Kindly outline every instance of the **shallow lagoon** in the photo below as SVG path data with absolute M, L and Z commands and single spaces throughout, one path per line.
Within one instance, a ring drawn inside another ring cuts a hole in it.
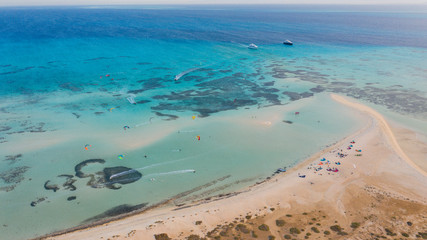
M 354 131 L 366 122 L 357 115 L 329 99 L 327 95 L 320 95 L 314 98 L 305 99 L 292 104 L 261 109 L 247 109 L 225 112 L 206 118 L 191 119 L 191 115 L 183 116 L 174 122 L 152 119 L 152 123 L 136 128 L 112 130 L 110 124 L 106 124 L 98 137 L 100 125 L 93 129 L 89 128 L 82 132 L 66 133 L 72 130 L 57 130 L 53 133 L 39 133 L 38 140 L 43 143 L 43 136 L 56 137 L 63 139 L 63 143 L 51 143 L 36 150 L 28 150 L 23 153 L 21 159 L 12 166 L 23 165 L 30 167 L 22 174 L 23 179 L 11 192 L 3 192 L 0 196 L 9 207 L 2 212 L 9 216 L 5 224 L 12 227 L 15 221 L 32 229 L 27 237 L 81 224 L 104 212 L 123 204 L 149 206 L 187 191 L 195 190 L 175 200 L 174 204 L 179 206 L 185 202 L 231 192 L 264 180 L 280 167 L 290 167 L 333 142 Z M 142 179 L 128 184 L 113 184 L 121 189 L 106 188 L 102 183 L 87 185 L 91 178 L 78 178 L 74 166 L 87 159 L 104 159 L 105 163 L 99 162 L 89 163 L 80 169 L 86 174 L 94 174 L 106 167 L 122 166 L 136 170 L 142 174 Z M 58 176 L 63 174 L 71 175 L 74 180 L 75 192 L 62 186 L 66 179 Z M 50 179 L 49 185 L 56 184 L 59 189 L 55 192 L 44 188 L 44 184 Z M 41 198 L 46 198 L 33 207 L 29 204 Z M 156 139 L 156 133 L 166 132 L 162 138 Z M 83 148 L 86 142 L 91 144 L 87 151 Z M 76 196 L 76 200 L 66 201 L 69 196 Z M 72 140 L 63 138 L 71 134 Z M 26 214 L 26 218 L 22 219 L 20 214 Z M 299 111 L 300 115 L 295 115 L 295 110 Z M 117 157 L 122 154 L 123 160 Z M 334 118 L 329 117 L 338 113 Z M 7 227 L 11 230 L 17 228 Z

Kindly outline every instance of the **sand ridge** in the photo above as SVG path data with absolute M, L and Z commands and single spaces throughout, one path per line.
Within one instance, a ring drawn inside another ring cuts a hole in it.
M 412 161 L 401 148 L 388 124 L 382 115 L 367 106 L 354 102 L 352 102 L 345 98 L 341 96 L 335 94 L 331 94 L 331 98 L 341 103 L 346 105 L 357 109 L 357 110 L 366 112 L 370 115 L 374 117 L 380 126 L 383 132 L 386 136 L 394 151 L 412 167 L 422 174 L 427 177 L 427 173 Z

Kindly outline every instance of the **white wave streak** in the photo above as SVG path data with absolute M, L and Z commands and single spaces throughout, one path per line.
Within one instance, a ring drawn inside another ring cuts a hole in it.
M 111 175 L 109 179 L 111 180 L 111 179 L 125 175 L 129 174 L 136 171 L 135 169 L 130 169 L 132 170 L 129 170 L 118 173 Z
M 126 171 L 111 175 L 110 178 L 110 179 L 128 174 L 134 171 L 141 170 L 158 166 L 169 164 L 173 163 L 190 159 L 202 156 L 203 155 L 205 155 L 213 151 L 224 148 L 228 148 L 231 146 L 222 146 L 222 147 L 210 150 L 200 154 L 183 158 L 178 159 L 166 162 L 159 163 L 135 169 L 128 170 Z M 192 171 L 194 171 L 193 169 Z
M 179 170 L 167 172 L 159 173 L 155 173 L 144 176 L 147 178 L 147 177 L 151 177 L 167 175 L 186 174 L 184 173 L 193 173 L 197 172 L 193 169 L 188 169 L 184 170 Z
M 174 79 L 175 79 L 175 81 L 179 80 L 181 77 L 187 74 L 196 70 L 200 69 L 200 67 L 198 68 L 192 68 L 180 73 L 177 75 L 176 75 Z
M 138 177 L 133 177 L 135 178 L 124 179 L 118 180 L 106 183 L 94 185 L 91 186 L 94 187 L 101 187 L 114 184 L 116 183 L 120 183 L 126 181 L 130 181 L 137 180 L 140 178 Z M 111 178 L 110 179 L 111 181 Z

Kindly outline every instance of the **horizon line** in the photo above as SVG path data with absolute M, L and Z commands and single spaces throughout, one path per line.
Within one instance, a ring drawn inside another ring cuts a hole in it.
M 144 7 L 144 6 L 151 7 L 159 6 L 165 7 L 169 6 L 173 7 L 186 6 L 202 6 L 206 7 L 211 6 L 225 6 L 229 7 L 236 6 L 341 6 L 346 7 L 350 6 L 367 7 L 377 7 L 388 6 L 392 7 L 403 6 L 418 6 L 427 7 L 427 2 L 425 3 L 375 3 L 371 4 L 361 3 L 310 3 L 252 3 L 248 4 L 230 3 L 221 3 L 217 4 L 213 3 L 198 3 L 194 4 L 188 3 L 159 3 L 153 4 L 149 3 L 145 4 L 144 3 L 138 4 L 125 3 L 115 4 L 68 4 L 56 5 L 50 4 L 42 5 L 44 4 L 32 5 L 0 5 L 0 9 L 9 8 L 58 8 L 62 7 L 79 8 L 93 8 L 100 7 L 98 8 L 106 7 L 104 8 L 113 7 L 139 6 Z M 424 11 L 426 10 L 419 9 L 419 11 Z
M 243 4 L 239 3 L 221 3 L 217 4 L 213 3 L 147 3 L 135 4 L 131 3 L 103 4 L 67 4 L 69 3 L 58 5 L 49 4 L 19 5 L 0 5 L 0 8 L 13 7 L 80 7 L 115 6 L 257 6 L 261 5 L 268 6 L 281 6 L 292 5 L 296 6 L 301 5 L 308 6 L 306 5 L 317 6 L 379 6 L 427 6 L 427 2 L 425 3 L 374 3 L 370 4 L 364 3 L 247 3 Z

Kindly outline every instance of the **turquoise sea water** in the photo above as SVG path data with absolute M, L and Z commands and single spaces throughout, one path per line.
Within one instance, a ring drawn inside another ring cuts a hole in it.
M 196 6 L 151 8 L 138 6 L 105 8 L 0 8 L 0 204 L 0 230 L 5 239 L 26 239 L 87 223 L 156 204 L 173 196 L 177 199 L 172 203 L 179 206 L 190 201 L 239 190 L 270 177 L 278 167 L 292 166 L 328 145 L 355 131 L 366 123 L 366 119 L 330 100 L 327 93 L 332 92 L 350 96 L 400 116 L 398 120 L 415 119 L 421 127 L 411 126 L 423 135 L 427 134 L 422 126 L 427 119 L 427 51 L 427 15 L 422 6 L 399 8 L 361 7 L 350 11 L 347 7 L 289 6 L 255 8 L 247 6 Z M 294 40 L 295 46 L 283 46 L 284 39 Z M 256 51 L 246 48 L 251 42 L 259 46 Z M 175 76 L 191 69 L 189 73 L 174 81 Z M 130 104 L 128 97 L 133 98 L 137 104 Z M 78 164 L 91 159 L 85 166 Z

